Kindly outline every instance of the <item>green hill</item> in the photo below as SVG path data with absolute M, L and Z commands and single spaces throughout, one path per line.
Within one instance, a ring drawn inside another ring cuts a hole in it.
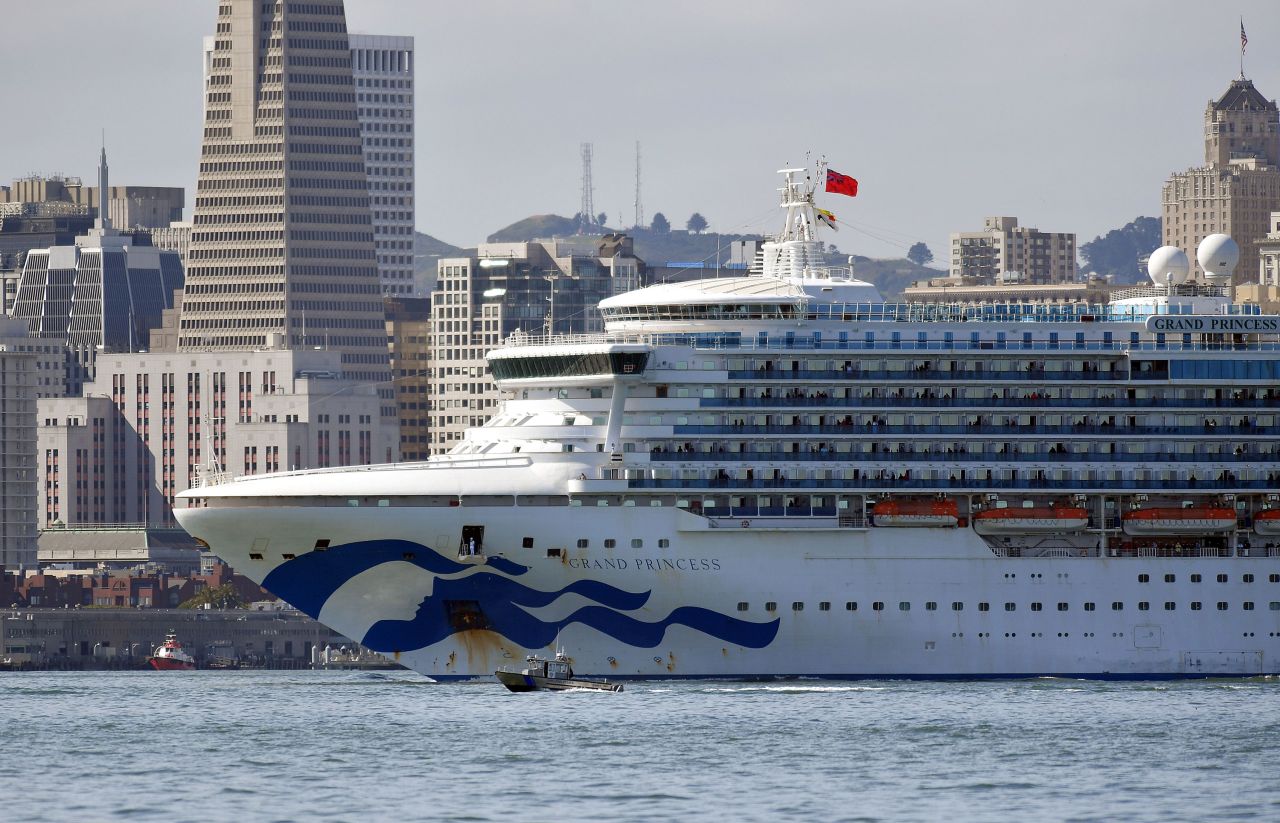
M 553 214 L 531 216 L 512 224 L 493 233 L 486 238 L 486 242 L 527 242 L 539 239 L 562 238 L 577 235 L 578 221 L 573 218 L 568 218 Z

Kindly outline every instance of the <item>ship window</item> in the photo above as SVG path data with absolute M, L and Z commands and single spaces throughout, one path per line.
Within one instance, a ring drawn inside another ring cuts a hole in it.
M 319 539 L 315 541 L 314 548 L 316 550 L 323 550 L 327 549 L 330 545 L 331 540 L 327 539 Z
M 281 557 L 285 560 L 292 560 L 296 558 L 296 555 L 292 553 L 283 553 Z
M 347 504 L 350 507 L 359 507 L 360 503 L 359 499 L 354 498 L 352 499 L 348 499 Z
M 1138 583 L 1145 583 L 1149 582 L 1149 574 L 1142 573 L 1138 575 Z
M 1124 607 L 1122 602 L 1118 601 L 1114 601 L 1111 605 L 1112 610 L 1117 611 L 1121 611 Z
M 1012 602 L 1005 602 L 1004 605 L 1004 610 L 1007 612 L 1012 612 L 1016 610 L 1016 604 Z
M 819 601 L 819 611 L 829 611 L 831 605 L 829 601 Z
M 1229 608 L 1227 602 L 1223 601 L 1220 601 L 1216 603 L 1217 610 L 1221 611 L 1225 611 Z
M 1202 609 L 1202 603 L 1198 601 L 1192 601 L 1190 604 L 1190 609 L 1194 611 L 1198 611 Z
M 1166 601 L 1164 604 L 1164 610 L 1170 611 L 1176 610 L 1176 603 L 1171 601 Z
M 1190 575 L 1190 582 L 1195 583 L 1199 583 L 1202 581 L 1202 577 L 1200 573 L 1195 573 Z
M 658 540 L 658 548 L 668 548 L 670 544 L 669 539 L 663 538 Z
M 1084 603 L 1084 611 L 1094 611 L 1096 607 L 1095 603 L 1089 602 Z
M 546 557 L 551 558 L 557 558 L 561 557 L 562 553 L 562 549 L 557 547 L 558 548 L 548 548 L 546 551 Z
M 604 540 L 604 548 L 616 548 L 616 539 L 609 538 Z
M 737 604 L 737 609 L 740 613 L 748 610 L 748 603 L 744 601 Z
M 534 538 L 529 536 L 525 536 L 522 540 L 522 547 L 528 549 L 534 548 Z
M 1032 602 L 1031 605 L 1031 610 L 1036 612 L 1041 611 L 1043 607 L 1041 602 Z
M 1280 601 L 1271 601 L 1269 604 L 1269 609 L 1273 611 L 1280 611 Z
M 906 601 L 901 601 L 898 605 L 899 611 L 910 611 L 911 607 L 911 603 Z
M 1150 606 L 1149 601 L 1140 601 L 1138 604 L 1138 609 L 1144 611 L 1149 610 Z
M 263 560 L 263 555 L 260 553 L 250 553 L 249 557 L 252 560 Z
M 846 601 L 845 607 L 847 611 L 857 611 L 858 605 L 856 601 Z
M 791 606 L 792 610 L 796 612 L 803 611 L 804 609 L 804 603 L 798 601 L 792 603 Z
M 936 601 L 927 601 L 925 605 L 926 610 L 933 611 L 937 610 L 937 605 L 938 605 Z
M 776 602 L 770 601 L 765 603 L 765 607 L 766 611 L 771 612 L 776 611 L 777 607 Z
M 1273 573 L 1269 575 L 1269 583 L 1280 583 L 1280 574 Z
M 637 538 L 631 539 L 631 548 L 643 548 L 643 539 Z
M 581 538 L 577 540 L 577 548 L 588 548 L 590 540 L 585 538 Z
M 1228 583 L 1228 574 L 1218 574 L 1216 578 L 1218 583 Z
M 874 601 L 872 607 L 874 611 L 882 611 L 884 608 L 884 603 L 880 601 Z
M 1244 611 L 1250 611 L 1254 609 L 1254 603 L 1251 601 L 1245 601 L 1242 605 Z
M 1242 575 L 1242 581 L 1245 583 L 1254 583 L 1254 574 L 1246 574 Z
M 1068 611 L 1069 607 L 1068 603 L 1064 602 L 1059 602 L 1057 605 L 1057 610 L 1061 612 Z
M 963 610 L 964 606 L 963 602 L 956 601 L 951 603 L 951 609 L 954 611 L 959 611 Z
M 990 604 L 987 602 L 979 602 L 978 607 L 979 612 L 988 612 L 990 609 Z
M 1164 577 L 1164 582 L 1169 583 L 1176 582 L 1176 575 L 1172 574 L 1165 574 Z

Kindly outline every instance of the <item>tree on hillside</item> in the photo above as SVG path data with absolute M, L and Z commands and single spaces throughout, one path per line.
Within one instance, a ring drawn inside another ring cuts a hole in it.
M 650 228 L 653 232 L 661 234 L 669 233 L 671 228 L 669 221 L 661 212 L 657 212 L 653 216 Z
M 708 224 L 705 218 L 700 213 L 694 212 L 686 223 L 686 228 L 690 231 L 699 234 L 707 228 Z
M 911 246 L 906 255 L 907 259 L 921 266 L 926 265 L 934 260 L 934 255 L 924 242 L 917 242 Z
M 1161 245 L 1161 220 L 1153 217 L 1139 217 L 1123 226 L 1080 246 L 1079 251 L 1084 261 L 1084 269 L 1105 276 L 1114 276 L 1117 281 L 1123 283 L 1143 282 L 1145 275 L 1139 262 L 1140 258 L 1149 254 Z

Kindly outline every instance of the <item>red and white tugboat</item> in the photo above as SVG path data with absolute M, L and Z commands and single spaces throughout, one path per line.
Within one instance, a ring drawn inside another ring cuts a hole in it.
M 184 670 L 195 670 L 195 659 L 183 649 L 174 632 L 170 631 L 166 636 L 164 643 L 148 658 L 148 663 L 155 669 L 161 671 Z

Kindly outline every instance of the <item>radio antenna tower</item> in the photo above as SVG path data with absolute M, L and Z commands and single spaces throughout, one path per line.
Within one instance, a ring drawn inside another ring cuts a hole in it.
M 635 227 L 642 227 L 644 224 L 644 212 L 641 194 L 641 150 L 640 143 L 637 139 L 636 144 L 635 173 L 635 196 L 634 200 L 635 218 Z
M 593 197 L 592 167 L 593 143 L 581 143 L 582 169 L 581 216 L 581 223 L 583 227 L 593 225 L 596 219 L 594 210 Z

